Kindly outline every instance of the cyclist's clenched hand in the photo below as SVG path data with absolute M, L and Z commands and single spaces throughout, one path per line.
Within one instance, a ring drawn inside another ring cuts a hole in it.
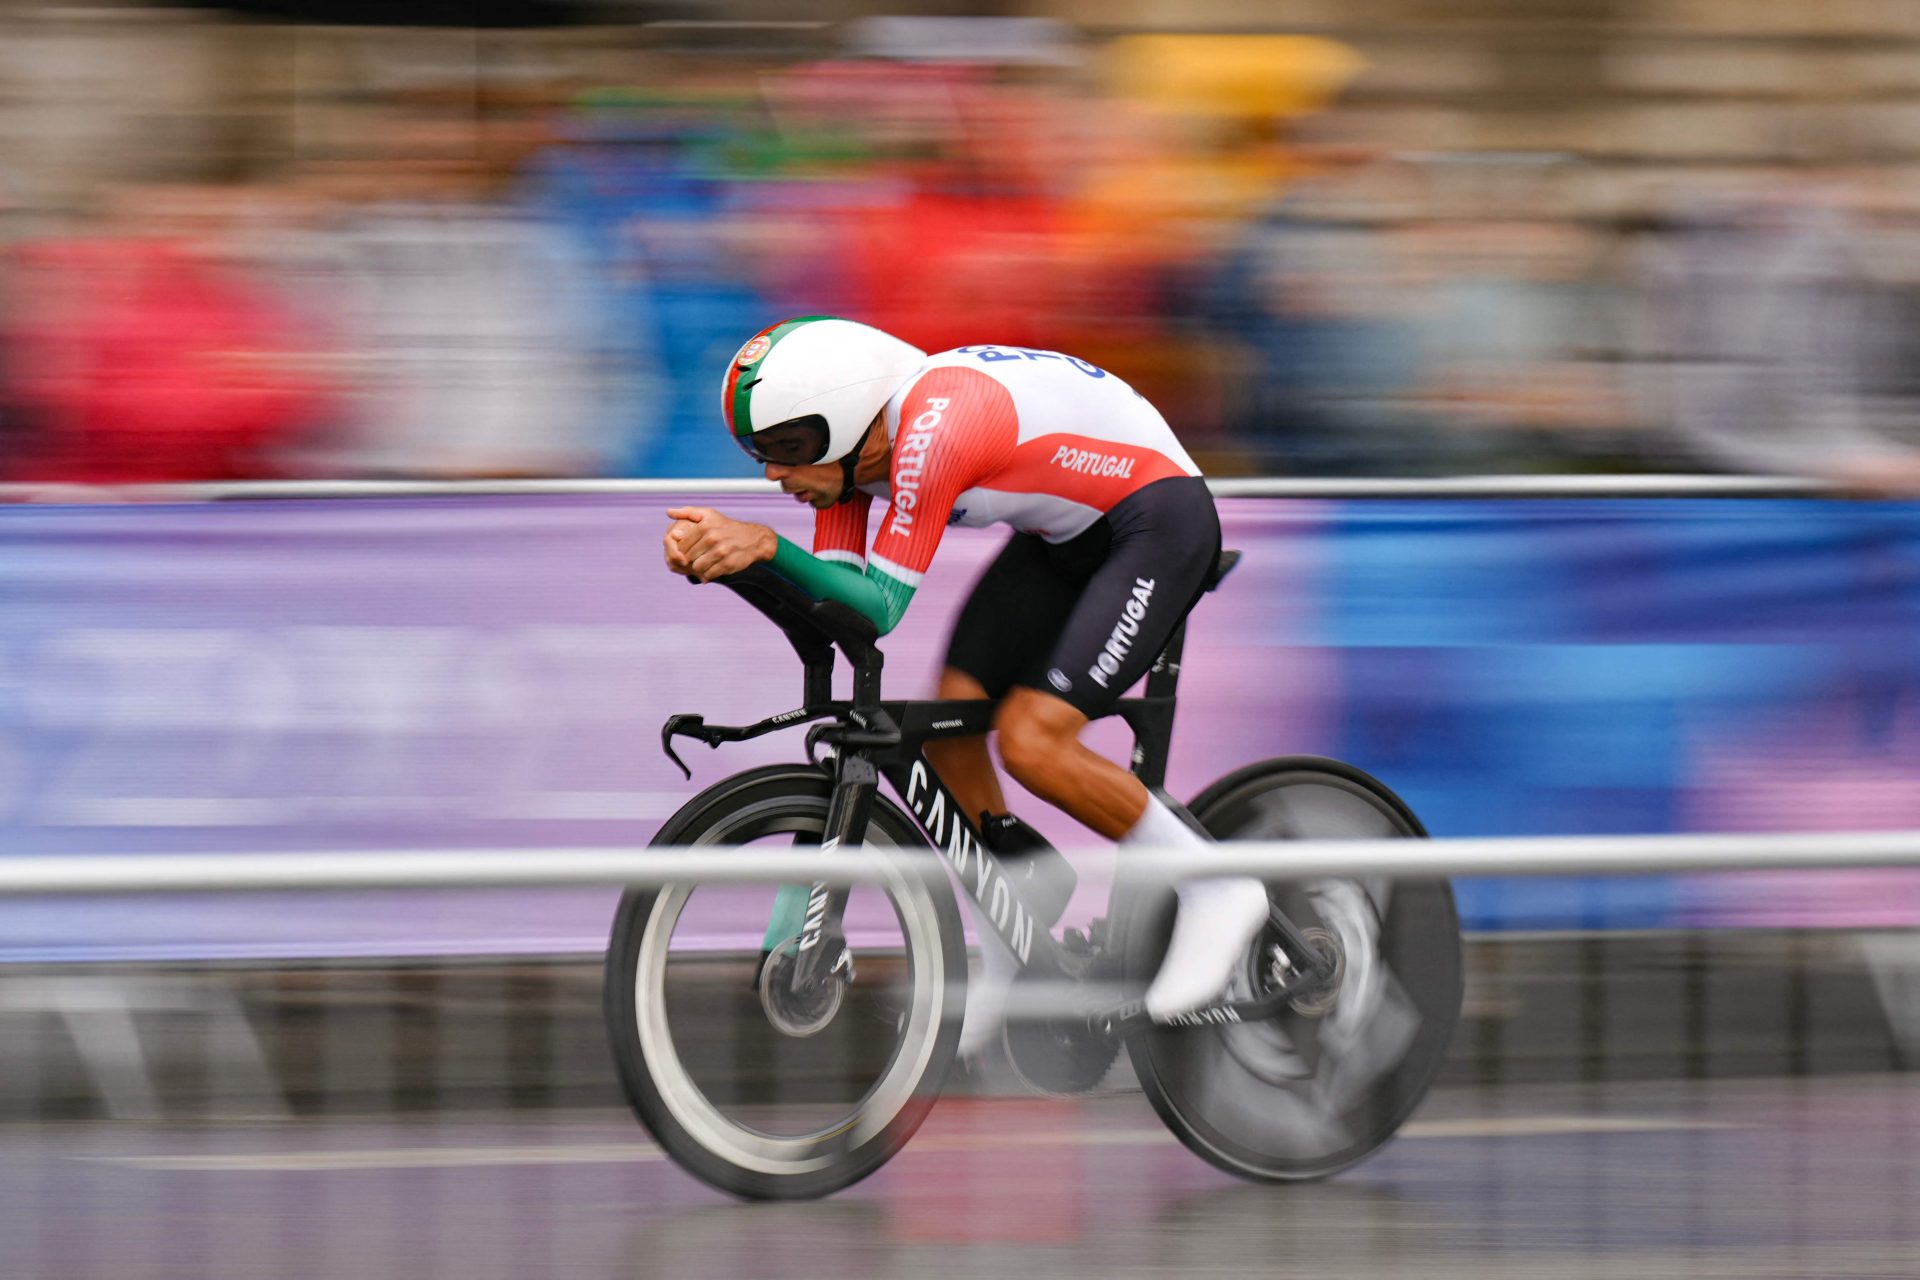
M 666 532 L 663 541 L 667 566 L 671 572 L 684 576 L 692 574 L 691 566 L 687 559 L 684 549 L 697 531 L 697 524 L 685 518 L 685 509 L 677 509 L 669 514 L 673 517 L 673 522 Z
M 773 559 L 778 538 L 768 526 L 735 520 L 709 508 L 685 507 L 670 509 L 667 514 L 673 521 L 664 538 L 667 565 L 673 571 L 706 582 L 735 573 L 753 564 Z

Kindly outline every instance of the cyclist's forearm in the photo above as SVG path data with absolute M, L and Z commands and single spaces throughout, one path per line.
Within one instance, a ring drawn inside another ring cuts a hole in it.
M 834 600 L 852 607 L 873 622 L 882 634 L 888 633 L 899 623 L 914 592 L 912 587 L 897 582 L 884 574 L 864 574 L 850 565 L 822 560 L 783 537 L 778 542 L 771 566 L 817 597 Z

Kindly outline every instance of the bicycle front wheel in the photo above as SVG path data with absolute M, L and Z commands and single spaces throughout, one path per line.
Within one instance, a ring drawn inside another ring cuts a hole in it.
M 964 1001 L 965 955 L 961 920 L 946 872 L 930 849 L 925 857 L 890 861 L 883 882 L 854 886 L 843 921 L 848 961 L 804 993 L 790 981 L 797 939 L 760 951 L 779 886 L 683 883 L 630 891 L 622 898 L 609 949 L 604 997 L 613 1053 L 627 1098 L 652 1135 L 677 1163 L 712 1186 L 749 1199 L 788 1199 L 829 1195 L 876 1170 L 906 1143 L 937 1096 L 955 1056 Z M 815 845 L 826 821 L 832 781 L 817 769 L 778 765 L 727 779 L 689 802 L 655 837 L 656 845 Z M 910 818 L 883 797 L 876 797 L 866 843 L 907 849 L 926 847 Z M 795 880 L 805 881 L 806 848 L 794 849 Z
M 1460 1013 L 1463 952 L 1451 889 L 1445 880 L 1363 878 L 1268 882 L 1269 897 L 1308 939 L 1336 961 L 1332 987 L 1298 1000 L 1278 1017 L 1257 1023 L 1199 1027 L 1152 1027 L 1129 1038 L 1128 1051 L 1144 1090 L 1162 1118 L 1190 1149 L 1225 1170 L 1255 1180 L 1301 1180 L 1327 1176 L 1355 1164 L 1387 1142 L 1419 1103 L 1437 1074 Z M 1409 809 L 1384 785 L 1356 768 L 1332 760 L 1299 758 L 1264 762 L 1220 780 L 1193 801 L 1192 814 L 1216 840 L 1355 839 L 1418 838 L 1427 834 Z M 1130 982 L 1143 989 L 1157 970 L 1173 926 L 1174 896 L 1164 891 L 1140 896 L 1131 914 L 1125 964 Z M 1229 984 L 1229 1000 L 1256 999 L 1285 979 L 1287 962 L 1278 936 L 1267 930 L 1255 941 Z

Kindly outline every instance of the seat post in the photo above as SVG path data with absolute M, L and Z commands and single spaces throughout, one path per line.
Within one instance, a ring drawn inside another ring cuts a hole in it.
M 884 662 L 884 656 L 878 648 L 867 647 L 864 652 L 850 659 L 853 670 L 852 702 L 856 707 L 869 708 L 877 706 L 881 700 L 881 679 Z
M 1150 788 L 1164 787 L 1173 726 L 1180 660 L 1183 649 L 1186 624 L 1184 619 L 1176 628 L 1149 671 L 1143 696 L 1134 700 L 1123 700 L 1118 709 L 1134 734 L 1131 771 Z
M 1149 698 L 1171 698 L 1175 696 L 1183 652 L 1187 622 L 1184 618 L 1175 629 L 1167 643 L 1150 668 L 1145 689 L 1145 696 Z
M 832 701 L 833 650 L 829 645 L 822 656 L 806 657 L 804 661 L 804 684 L 803 705 L 809 707 L 818 706 Z

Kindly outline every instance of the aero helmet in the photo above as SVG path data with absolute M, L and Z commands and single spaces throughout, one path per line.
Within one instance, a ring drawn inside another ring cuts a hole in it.
M 860 444 L 877 413 L 928 358 L 923 351 L 868 325 L 834 317 L 808 316 L 786 320 L 756 334 L 734 355 L 723 381 L 723 413 L 735 441 L 758 462 L 794 466 L 848 460 Z

